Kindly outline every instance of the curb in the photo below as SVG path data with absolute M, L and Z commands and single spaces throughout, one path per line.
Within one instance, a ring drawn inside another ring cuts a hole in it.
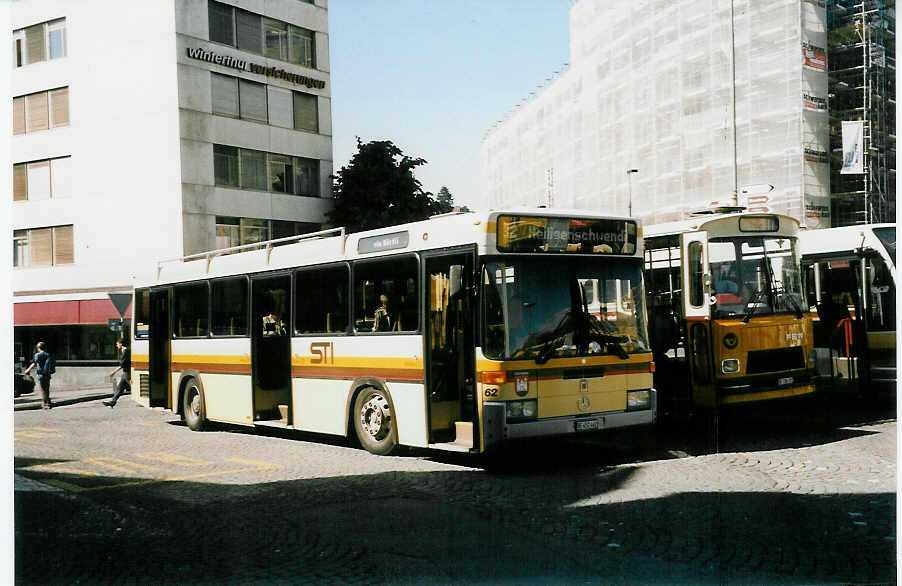
M 51 402 L 53 407 L 57 407 L 102 399 L 112 398 L 113 392 L 105 392 L 103 393 L 95 393 L 72 398 L 54 399 L 51 395 Z M 14 411 L 34 410 L 38 410 L 42 409 L 42 403 L 39 398 L 37 401 L 32 401 L 25 403 L 14 405 Z

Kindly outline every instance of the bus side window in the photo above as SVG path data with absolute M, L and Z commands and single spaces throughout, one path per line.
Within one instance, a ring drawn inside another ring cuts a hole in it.
M 206 281 L 177 286 L 173 290 L 173 322 L 175 326 L 173 337 L 183 338 L 190 337 L 206 337 L 208 332 L 208 317 L 209 289 Z
M 690 304 L 694 307 L 701 307 L 703 304 L 703 285 L 702 246 L 702 242 L 690 242 L 688 249 L 689 279 L 690 281 L 688 285 L 689 299 Z
M 296 273 L 295 302 L 295 332 L 299 334 L 332 333 L 345 333 L 348 322 L 348 266 L 334 266 L 307 270 L 301 270 Z
M 354 266 L 354 323 L 357 332 L 387 332 L 416 331 L 418 327 L 419 302 L 417 288 L 417 261 L 414 256 L 405 255 L 385 258 L 380 260 L 359 262 Z
M 217 280 L 211 281 L 211 328 L 213 336 L 246 336 L 248 332 L 247 318 L 248 314 L 248 284 L 247 277 L 241 277 Z

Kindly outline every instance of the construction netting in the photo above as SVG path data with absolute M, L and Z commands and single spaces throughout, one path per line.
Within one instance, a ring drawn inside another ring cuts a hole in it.
M 733 204 L 735 192 L 741 206 L 791 215 L 821 228 L 829 225 L 829 135 L 827 103 L 825 8 L 823 2 L 812 0 L 732 0 L 733 27 L 730 0 L 580 0 L 570 10 L 570 63 L 486 133 L 480 149 L 485 197 L 490 207 L 547 205 L 637 216 L 649 224 L 678 220 L 699 209 Z

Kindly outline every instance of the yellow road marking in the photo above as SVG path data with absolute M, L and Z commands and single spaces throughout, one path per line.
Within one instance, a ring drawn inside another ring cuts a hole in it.
M 235 457 L 227 459 L 230 461 L 241 463 L 261 469 L 276 469 L 281 468 L 281 465 L 265 462 Z
M 62 437 L 57 429 L 47 428 L 35 427 L 14 431 L 14 440 L 17 438 L 46 439 Z
M 118 472 L 127 473 L 133 473 L 143 471 L 155 470 L 155 467 L 110 457 L 98 457 L 80 460 L 89 464 L 95 464 Z
M 229 461 L 246 464 L 246 467 L 224 470 L 215 470 L 206 472 L 169 477 L 139 479 L 112 484 L 92 487 L 84 487 L 76 485 L 57 479 L 41 479 L 41 482 L 62 488 L 71 492 L 84 492 L 168 482 L 177 482 L 265 470 L 271 470 L 281 468 L 278 464 L 238 458 L 228 458 Z M 47 464 L 27 468 L 31 470 L 60 474 L 69 474 L 78 476 L 99 477 L 99 473 L 87 470 L 83 470 L 60 464 Z M 128 470 L 127 466 L 154 469 L 152 467 L 113 458 L 104 457 L 81 460 L 80 462 L 96 464 L 121 471 L 134 472 L 136 470 Z
M 137 454 L 137 457 L 166 464 L 172 464 L 180 466 L 197 466 L 212 465 L 212 462 L 197 459 L 177 454 L 162 452 L 144 452 Z

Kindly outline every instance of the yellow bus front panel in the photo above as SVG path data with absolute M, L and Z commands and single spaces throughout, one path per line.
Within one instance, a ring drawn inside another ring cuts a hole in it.
M 811 322 L 807 316 L 800 318 L 790 314 L 754 317 L 747 322 L 740 319 L 715 320 L 712 326 L 713 366 L 719 404 L 752 402 L 806 394 L 814 391 L 813 378 L 813 338 Z

